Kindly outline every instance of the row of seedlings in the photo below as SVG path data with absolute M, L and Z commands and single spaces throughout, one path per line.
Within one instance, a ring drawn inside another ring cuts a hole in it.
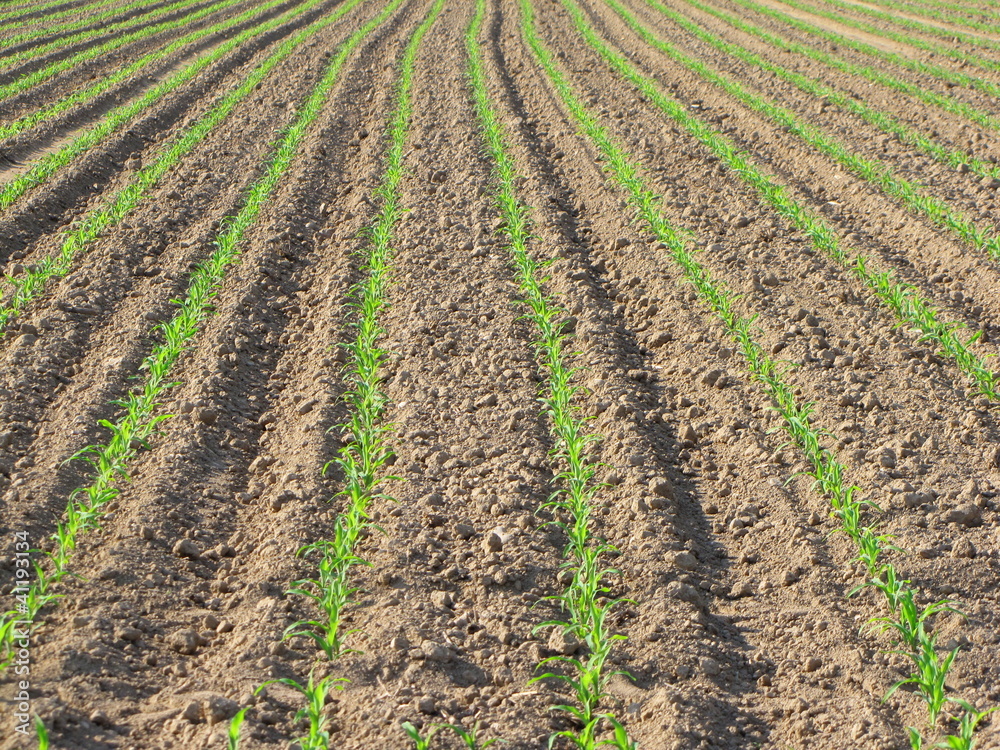
M 633 158 L 617 144 L 577 96 L 537 34 L 530 0 L 521 0 L 523 34 L 558 95 L 583 132 L 603 158 L 610 182 L 624 191 L 641 222 L 680 267 L 686 279 L 724 325 L 746 361 L 753 379 L 759 382 L 774 403 L 791 441 L 804 452 L 814 485 L 830 503 L 841 530 L 856 544 L 859 561 L 865 564 L 869 579 L 864 585 L 884 594 L 889 614 L 871 619 L 870 626 L 892 633 L 898 650 L 914 662 L 914 673 L 890 688 L 890 694 L 902 686 L 912 684 L 928 708 L 928 729 L 936 734 L 938 719 L 950 704 L 958 732 L 944 736 L 942 741 L 952 750 L 971 750 L 976 726 L 988 712 L 982 711 L 963 699 L 950 697 L 945 690 L 945 680 L 959 649 L 940 655 L 936 648 L 937 637 L 930 626 L 935 615 L 953 610 L 953 602 L 938 601 L 921 608 L 917 602 L 923 598 L 886 558 L 894 548 L 888 535 L 879 534 L 873 525 L 866 525 L 866 510 L 874 504 L 861 498 L 861 489 L 845 485 L 845 468 L 823 444 L 823 433 L 811 424 L 812 404 L 800 404 L 778 365 L 754 338 L 753 319 L 741 315 L 735 308 L 736 297 L 697 261 L 683 234 L 670 223 L 660 207 L 663 200 L 647 187 Z M 913 748 L 923 747 L 923 733 L 912 726 L 909 730 Z
M 336 427 L 350 436 L 337 457 L 323 467 L 324 474 L 332 465 L 338 469 L 343 482 L 344 509 L 335 517 L 333 539 L 322 539 L 300 548 L 299 555 L 318 558 L 315 577 L 297 580 L 288 592 L 311 600 L 320 612 L 316 619 L 296 621 L 286 629 L 283 639 L 302 637 L 313 641 L 329 662 L 354 651 L 345 640 L 353 631 L 342 630 L 345 611 L 357 591 L 350 578 L 351 568 L 365 562 L 356 552 L 357 543 L 374 527 L 369 509 L 373 502 L 394 500 L 380 490 L 380 484 L 397 478 L 385 473 L 394 455 L 386 439 L 393 427 L 383 421 L 388 400 L 381 386 L 383 365 L 387 352 L 379 346 L 385 332 L 381 320 L 388 303 L 386 291 L 391 282 L 394 230 L 406 211 L 401 204 L 400 184 L 405 174 L 404 157 L 412 110 L 412 87 L 415 62 L 421 41 L 441 13 L 445 0 L 437 0 L 413 33 L 401 59 L 394 111 L 387 126 L 385 168 L 381 184 L 374 193 L 380 207 L 360 254 L 363 278 L 351 291 L 349 307 L 355 311 L 353 340 L 347 346 L 345 401 L 348 407 L 348 421 Z M 346 681 L 331 674 L 317 678 L 315 666 L 304 683 L 290 678 L 275 680 L 301 693 L 305 701 L 296 718 L 307 722 L 306 734 L 294 741 L 304 750 L 327 750 L 330 746 L 329 721 L 325 711 L 327 695 Z M 229 727 L 235 748 L 244 712 L 238 713 Z M 403 2 L 395 0 L 382 13 L 385 18 Z M 425 741 L 411 725 L 407 727 L 417 742 Z
M 561 469 L 554 479 L 558 484 L 547 505 L 556 511 L 557 525 L 567 535 L 564 569 L 572 573 L 566 590 L 556 597 L 568 619 L 542 623 L 538 628 L 556 626 L 586 646 L 586 657 L 554 656 L 541 661 L 540 668 L 557 662 L 569 666 L 571 674 L 546 672 L 533 681 L 554 678 L 570 685 L 576 704 L 556 706 L 578 722 L 580 728 L 559 731 L 550 738 L 549 747 L 559 738 L 566 738 L 579 750 L 591 750 L 604 745 L 626 750 L 637 747 L 618 717 L 602 708 L 608 679 L 614 674 L 606 668 L 615 643 L 625 638 L 612 631 L 608 616 L 622 601 L 609 597 L 608 578 L 614 574 L 605 561 L 615 548 L 594 536 L 590 522 L 594 499 L 601 486 L 595 481 L 596 465 L 588 451 L 597 437 L 589 433 L 575 403 L 583 388 L 575 383 L 576 369 L 569 364 L 571 334 L 565 331 L 565 312 L 545 291 L 541 274 L 545 264 L 535 259 L 530 252 L 531 228 L 528 206 L 518 197 L 519 174 L 507 147 L 507 135 L 490 99 L 479 42 L 485 11 L 485 0 L 477 0 L 476 12 L 466 34 L 470 85 L 487 153 L 492 162 L 494 199 L 503 223 L 501 230 L 516 275 L 527 317 L 537 329 L 536 355 L 543 372 L 543 394 L 540 399 L 556 444 L 550 453 Z M 599 739 L 604 722 L 613 733 L 609 739 Z
M 767 176 L 730 140 L 711 128 L 679 102 L 666 96 L 652 80 L 644 76 L 623 56 L 604 43 L 587 23 L 582 12 L 573 0 L 563 0 L 581 34 L 618 73 L 624 77 L 663 112 L 693 135 L 738 176 L 757 191 L 762 199 L 807 236 L 814 247 L 850 271 L 881 301 L 888 306 L 899 320 L 921 333 L 924 340 L 933 341 L 973 383 L 979 393 L 993 400 L 1000 400 L 1000 383 L 984 358 L 976 355 L 970 348 L 982 333 L 977 332 L 964 342 L 957 332 L 964 326 L 959 322 L 940 319 L 940 312 L 913 288 L 898 280 L 893 272 L 874 270 L 872 259 L 857 252 L 842 248 L 834 231 L 822 220 L 788 195 L 785 188 Z M 712 72 L 699 61 L 690 58 L 656 37 L 616 0 L 605 0 L 643 40 L 690 68 L 737 91 L 742 91 L 737 85 Z M 751 102 L 758 103 L 758 98 L 743 92 Z
M 230 265 L 239 257 L 239 244 L 292 161 L 305 132 L 318 113 L 335 81 L 341 65 L 332 65 L 300 109 L 295 120 L 274 143 L 263 173 L 249 188 L 240 211 L 226 223 L 216 239 L 214 252 L 192 272 L 187 291 L 174 317 L 154 329 L 161 339 L 140 367 L 147 373 L 142 384 L 115 404 L 124 410 L 115 422 L 101 421 L 112 433 L 107 443 L 87 447 L 76 455 L 87 460 L 95 468 L 91 481 L 70 494 L 65 517 L 52 537 L 53 547 L 35 567 L 35 579 L 18 600 L 18 607 L 0 616 L 0 671 L 8 667 L 15 651 L 14 639 L 28 636 L 41 624 L 37 619 L 42 608 L 58 599 L 53 587 L 66 575 L 79 537 L 98 528 L 108 505 L 119 493 L 119 482 L 128 477 L 129 464 L 170 415 L 159 414 L 159 399 L 174 384 L 169 378 L 174 365 L 211 311 L 213 298 Z M 66 274 L 75 255 L 96 240 L 104 229 L 119 222 L 143 198 L 149 186 L 211 132 L 277 65 L 321 29 L 330 26 L 362 1 L 351 0 L 286 41 L 247 76 L 246 80 L 195 123 L 175 144 L 145 169 L 106 206 L 93 212 L 67 238 L 60 254 L 45 264 L 49 275 L 39 279 L 36 294 L 48 278 Z M 15 308 L 10 301 L 0 311 L 0 318 L 6 322 L 31 299 L 27 297 Z
M 238 15 L 184 35 L 143 56 L 88 86 L 79 88 L 55 102 L 32 111 L 20 117 L 0 124 L 0 140 L 10 138 L 56 117 L 74 107 L 88 103 L 157 61 L 163 60 L 175 52 L 201 39 L 225 32 L 243 23 L 266 13 L 283 4 L 287 0 L 270 0 L 263 4 L 245 11 Z M 240 0 L 232 0 L 233 5 Z M 223 8 L 217 5 L 216 10 Z
M 46 81 L 59 74 L 73 69 L 78 65 L 115 50 L 126 44 L 145 39 L 161 32 L 181 29 L 200 20 L 204 17 L 242 2 L 242 0 L 221 0 L 184 16 L 122 35 L 95 46 L 85 48 L 63 59 L 54 61 L 17 77 L 7 83 L 0 85 L 0 102 L 27 92 L 37 85 Z M 0 60 L 0 67 L 5 66 L 6 60 Z
M 30 162 L 26 170 L 0 186 L 0 211 L 7 208 L 35 187 L 42 184 L 72 161 L 132 122 L 159 101 L 195 78 L 208 67 L 255 38 L 260 37 L 314 9 L 327 0 L 307 0 L 303 4 L 247 29 L 177 71 L 150 89 L 139 98 L 110 110 L 97 122 L 85 129 L 61 147 Z
M 10 293 L 0 306 L 0 331 L 4 330 L 46 287 L 51 280 L 61 278 L 71 271 L 78 255 L 85 251 L 110 228 L 121 223 L 129 213 L 147 197 L 149 193 L 183 156 L 209 135 L 250 92 L 244 83 L 223 96 L 216 105 L 161 151 L 157 157 L 137 172 L 127 185 L 105 201 L 103 206 L 91 212 L 70 231 L 57 253 L 44 258 L 19 276 L 5 279 Z M 302 42 L 358 4 L 362 0 L 349 0 L 331 15 L 317 20 L 285 41 L 250 74 L 250 78 L 259 81 L 276 65 L 290 55 Z M 309 0 L 317 4 L 322 0 Z
M 1000 237 L 993 228 L 985 229 L 944 201 L 930 195 L 909 181 L 897 175 L 890 165 L 878 159 L 864 157 L 852 151 L 842 143 L 829 137 L 819 128 L 801 120 L 792 112 L 750 91 L 736 81 L 720 74 L 704 63 L 681 52 L 674 46 L 660 39 L 642 25 L 615 0 L 607 0 L 644 41 L 735 98 L 754 111 L 766 116 L 782 129 L 797 136 L 811 147 L 830 158 L 915 213 L 948 230 L 960 240 L 996 260 L 1000 260 Z

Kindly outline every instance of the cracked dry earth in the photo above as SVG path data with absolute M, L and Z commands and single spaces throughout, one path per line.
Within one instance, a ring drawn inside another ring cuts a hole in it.
M 544 404 L 546 381 L 494 195 L 495 182 L 470 90 L 465 39 L 476 3 L 448 0 L 416 52 L 386 309 L 381 312 L 385 440 L 394 453 L 349 574 L 354 593 L 341 625 L 351 651 L 329 662 L 307 637 L 283 637 L 289 625 L 316 617 L 315 603 L 288 590 L 317 567 L 299 548 L 336 534 L 345 478 L 332 461 L 350 440 L 346 346 L 356 334 L 350 296 L 367 271 L 360 259 L 381 206 L 388 131 L 406 46 L 434 3 L 406 0 L 360 40 L 254 223 L 157 403 L 164 420 L 135 454 L 97 528 L 82 535 L 30 638 L 30 676 L 3 675 L 1 748 L 38 747 L 33 728 L 17 719 L 21 679 L 55 749 L 225 748 L 230 717 L 247 706 L 240 748 L 286 747 L 304 732 L 301 694 L 274 679 L 342 678 L 323 708 L 331 749 L 412 748 L 399 724 L 460 723 L 521 750 L 545 748 L 551 733 L 579 728 L 557 706 L 574 700 L 566 683 L 534 679 L 546 657 L 586 653 L 584 645 L 540 624 L 563 616 L 555 598 L 567 586 L 565 536 L 548 502 L 564 470 Z M 565 313 L 576 405 L 597 439 L 588 449 L 598 468 L 590 529 L 618 550 L 606 557 L 614 645 L 602 707 L 618 717 L 640 748 L 790 748 L 896 750 L 910 747 L 906 727 L 926 725 L 926 708 L 910 685 L 884 696 L 911 668 L 889 635 L 865 625 L 885 613 L 864 572 L 769 399 L 730 338 L 604 171 L 605 161 L 579 129 L 525 40 L 518 2 L 489 0 L 478 42 L 491 97 L 532 219 L 531 253 L 546 266 L 544 289 Z M 537 33 L 590 111 L 636 162 L 667 217 L 699 251 L 696 259 L 732 290 L 765 350 L 789 365 L 786 376 L 870 508 L 865 516 L 901 548 L 891 559 L 927 602 L 950 598 L 961 611 L 933 618 L 940 650 L 960 647 L 946 689 L 984 709 L 1000 702 L 1000 450 L 996 408 L 958 368 L 768 205 L 734 172 L 610 68 L 580 37 L 564 2 L 533 0 Z M 28 539 L 40 563 L 76 489 L 91 483 L 94 469 L 73 455 L 105 442 L 165 322 L 269 159 L 335 52 L 388 4 L 366 0 L 303 42 L 157 182 L 123 220 L 107 228 L 9 322 L 0 343 L 0 584 L 5 610 L 15 605 L 18 540 Z M 980 338 L 970 348 L 991 357 L 1000 338 L 1000 266 L 642 41 L 604 0 L 579 0 L 583 13 L 600 37 L 687 109 L 726 137 L 848 244 L 879 262 Z M 326 0 L 240 45 L 0 211 L 0 270 L 9 276 L 0 304 L 10 305 L 12 282 L 61 250 L 66 233 L 121 189 L 285 40 L 342 4 Z M 942 198 L 985 227 L 1000 219 L 992 183 L 939 163 L 846 112 L 711 47 L 639 0 L 623 3 L 651 32 Z M 997 162 L 997 133 L 883 87 L 781 51 L 679 0 L 670 6 L 723 39 L 842 90 L 977 158 Z M 222 33 L 185 46 L 102 93 L 0 143 L 0 180 L 5 184 L 228 37 Z M 82 63 L 0 104 L 4 122 L 49 105 L 190 31 L 255 7 L 247 0 L 181 29 L 157 33 Z M 844 49 L 836 53 L 995 113 L 995 99 Z M 833 46 L 727 0 L 707 4 L 805 45 Z M 105 40 L 100 35 L 0 71 L 0 85 Z M 66 2 L 0 26 L 0 41 L 77 4 L 86 18 L 84 3 Z M 975 747 L 1000 749 L 999 721 L 983 720 Z M 290 0 L 225 34 L 295 8 Z M 3 56 L 60 38 L 57 34 L 0 50 Z M 442 731 L 433 747 L 459 748 L 457 737 Z

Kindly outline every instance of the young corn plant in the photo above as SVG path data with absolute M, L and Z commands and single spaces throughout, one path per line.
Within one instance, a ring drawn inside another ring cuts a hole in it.
M 782 427 L 807 457 L 815 488 L 829 500 L 842 531 L 855 543 L 867 565 L 869 577 L 897 581 L 896 590 L 888 599 L 898 614 L 902 609 L 901 602 L 918 593 L 907 594 L 908 586 L 901 581 L 892 564 L 882 559 L 889 548 L 883 547 L 886 537 L 861 524 L 862 513 L 869 503 L 858 498 L 861 489 L 845 484 L 843 466 L 832 453 L 821 444 L 821 433 L 810 422 L 811 404 L 799 405 L 792 389 L 777 366 L 752 335 L 753 320 L 741 316 L 734 308 L 735 297 L 700 264 L 686 242 L 684 235 L 672 226 L 660 207 L 662 199 L 647 187 L 633 158 L 617 144 L 579 98 L 536 33 L 531 0 L 519 0 L 522 11 L 522 34 L 557 95 L 576 122 L 579 129 L 601 155 L 610 180 L 625 192 L 635 210 L 638 219 L 680 267 L 686 280 L 722 322 L 746 361 L 752 377 L 760 383 L 782 418 Z M 904 682 L 915 686 L 928 707 L 932 731 L 942 702 L 944 680 L 957 652 L 942 656 L 934 648 L 935 635 L 916 623 L 917 647 L 913 650 L 897 638 L 900 650 L 915 663 L 914 673 Z
M 242 726 L 245 720 L 248 707 L 244 707 L 237 712 L 230 721 L 227 734 L 227 750 L 239 750 L 240 736 Z
M 988 230 L 978 227 L 971 219 L 952 208 L 948 203 L 927 194 L 919 187 L 897 175 L 889 164 L 877 159 L 868 159 L 855 153 L 841 143 L 829 137 L 818 128 L 798 119 L 794 113 L 753 93 L 734 80 L 718 73 L 701 61 L 684 54 L 672 45 L 660 40 L 642 25 L 615 0 L 605 0 L 629 21 L 631 27 L 647 42 L 754 110 L 769 118 L 781 128 L 799 137 L 807 144 L 902 204 L 912 212 L 922 215 L 933 223 L 951 231 L 958 239 L 987 254 L 995 260 L 1000 260 L 1000 239 L 994 227 Z M 627 66 L 638 79 L 647 80 L 647 86 L 656 90 L 656 86 L 637 73 L 632 65 L 620 55 L 614 53 L 612 57 L 623 62 L 622 73 Z
M 413 750 L 431 750 L 432 740 L 443 727 L 441 726 L 433 726 L 429 728 L 426 734 L 422 734 L 418 728 L 410 722 L 404 721 L 400 725 L 405 733 L 413 743 Z
M 306 700 L 306 704 L 296 714 L 296 721 L 306 720 L 307 725 L 307 734 L 293 740 L 301 750 L 328 750 L 330 746 L 329 719 L 324 709 L 328 698 L 334 689 L 341 689 L 344 679 L 330 676 L 317 680 L 312 672 L 305 685 L 293 679 L 285 678 L 268 681 L 258 688 L 258 692 L 269 685 L 277 683 L 283 684 L 301 693 Z
M 0 333 L 45 289 L 49 281 L 66 275 L 73 267 L 75 260 L 109 229 L 121 223 L 130 212 L 144 200 L 165 174 L 224 120 L 232 111 L 281 61 L 285 59 L 309 37 L 338 19 L 362 0 L 348 0 L 337 11 L 311 24 L 283 42 L 249 74 L 243 82 L 224 96 L 216 105 L 162 150 L 154 160 L 139 171 L 128 184 L 98 208 L 88 214 L 68 232 L 58 252 L 43 259 L 30 270 L 15 278 L 8 276 L 4 279 L 9 293 L 0 305 Z M 105 121 L 110 126 L 92 137 L 97 141 L 117 126 L 129 119 Z M 0 189 L 0 209 L 7 192 Z
M 483 750 L 502 741 L 498 738 L 482 741 L 477 737 L 481 726 L 477 720 L 468 731 L 460 725 L 450 724 L 445 726 L 454 732 L 462 741 L 468 750 Z
M 941 163 L 957 169 L 967 166 L 970 173 L 980 178 L 1000 178 L 1000 168 L 965 151 L 952 148 L 928 136 L 894 117 L 819 81 L 786 68 L 740 46 L 725 40 L 658 1 L 646 0 L 650 5 L 683 28 L 717 49 L 774 75 L 819 99 L 825 99 L 896 138 L 903 144 L 914 147 Z M 833 56 L 797 43 L 786 41 L 740 19 L 694 0 L 687 0 L 691 5 L 724 21 L 734 27 L 787 51 L 808 55 L 820 60 Z
M 380 321 L 388 305 L 386 292 L 391 281 L 394 230 L 403 213 L 399 188 L 404 175 L 405 145 L 412 113 L 412 90 L 414 66 L 420 43 L 441 12 L 445 0 L 436 0 L 430 12 L 416 29 L 403 53 L 396 93 L 396 107 L 387 129 L 387 152 L 382 183 L 375 193 L 381 207 L 361 254 L 364 278 L 352 289 L 350 306 L 355 312 L 355 339 L 346 346 L 348 361 L 345 366 L 347 389 L 344 398 L 350 412 L 348 422 L 337 427 L 353 436 L 329 465 L 335 465 L 343 476 L 344 489 L 338 494 L 345 499 L 345 508 L 337 518 L 333 539 L 322 540 L 302 548 L 301 553 L 320 557 L 316 577 L 297 581 L 290 592 L 312 599 L 322 613 L 322 617 L 296 622 L 286 630 L 285 639 L 300 636 L 312 639 L 330 660 L 351 651 L 346 645 L 345 636 L 355 631 L 341 632 L 342 615 L 358 588 L 348 584 L 350 569 L 357 564 L 366 564 L 354 551 L 361 534 L 374 527 L 368 510 L 374 501 L 393 501 L 377 489 L 381 483 L 399 478 L 382 474 L 393 453 L 385 440 L 392 427 L 382 422 L 388 400 L 381 388 L 381 366 L 388 353 L 377 344 L 385 332 Z M 396 9 L 402 0 L 397 0 L 386 9 Z
M 0 140 L 12 137 L 55 117 L 75 106 L 89 102 L 151 64 L 167 57 L 188 44 L 224 31 L 262 14 L 282 4 L 282 0 L 271 0 L 262 5 L 254 7 L 233 17 L 192 32 L 144 55 L 120 69 L 90 85 L 76 90 L 56 102 L 32 111 L 16 119 L 0 124 Z M 214 12 L 238 3 L 242 0 L 231 0 L 212 7 Z
M 540 667 L 558 664 L 570 667 L 570 674 L 547 672 L 531 680 L 557 679 L 569 685 L 577 702 L 555 707 L 575 719 L 580 729 L 556 732 L 550 739 L 550 747 L 562 737 L 581 750 L 609 745 L 626 750 L 634 746 L 622 724 L 614 716 L 600 711 L 610 676 L 605 667 L 614 644 L 625 637 L 613 633 L 607 623 L 608 615 L 622 600 L 611 599 L 604 581 L 617 573 L 601 563 L 615 548 L 595 540 L 590 527 L 591 506 L 599 487 L 595 480 L 595 467 L 587 448 L 597 438 L 586 431 L 586 420 L 580 418 L 573 400 L 582 389 L 574 383 L 576 371 L 569 365 L 566 344 L 570 337 L 564 330 L 565 313 L 545 291 L 540 275 L 541 266 L 528 251 L 531 238 L 529 210 L 517 195 L 518 174 L 506 144 L 506 133 L 496 114 L 489 93 L 478 40 L 485 15 L 485 0 L 477 0 L 476 12 L 466 34 L 470 87 L 487 154 L 492 162 L 494 200 L 503 221 L 503 232 L 529 318 L 540 334 L 535 344 L 536 356 L 543 370 L 543 394 L 540 398 L 556 442 L 551 455 L 562 468 L 556 477 L 557 488 L 546 505 L 556 511 L 557 524 L 567 536 L 565 569 L 573 574 L 566 591 L 551 598 L 559 602 L 568 619 L 542 623 L 538 628 L 559 627 L 586 645 L 587 656 L 579 658 L 560 656 L 542 660 Z M 607 718 L 615 731 L 612 739 L 598 740 L 598 727 Z
M 124 412 L 116 421 L 104 420 L 100 423 L 112 433 L 107 443 L 87 447 L 75 456 L 87 460 L 95 470 L 90 483 L 71 493 L 64 518 L 52 537 L 54 548 L 46 554 L 46 565 L 37 564 L 24 609 L 9 611 L 0 617 L 0 634 L 6 637 L 0 644 L 0 671 L 8 667 L 14 651 L 14 629 L 7 626 L 9 622 L 27 623 L 29 630 L 37 629 L 39 611 L 59 597 L 52 587 L 68 573 L 73 551 L 82 535 L 99 527 L 108 504 L 119 495 L 118 483 L 128 478 L 129 463 L 171 415 L 158 414 L 161 395 L 175 384 L 169 378 L 174 366 L 212 311 L 213 301 L 230 265 L 238 259 L 241 243 L 292 162 L 307 131 L 327 101 L 348 55 L 402 0 L 396 0 L 384 12 L 356 31 L 331 59 L 321 79 L 301 105 L 295 119 L 276 140 L 262 174 L 251 185 L 238 212 L 226 221 L 215 241 L 215 251 L 192 272 L 187 291 L 172 319 L 155 327 L 161 339 L 140 367 L 146 373 L 143 383 L 115 404 Z M 256 86 L 266 71 L 314 32 L 334 22 L 361 0 L 353 0 L 293 37 L 263 63 L 231 95 L 238 99 Z M 215 109 L 198 122 L 213 123 Z
M 435 736 L 445 729 L 453 731 L 465 745 L 468 750 L 483 750 L 501 741 L 497 738 L 481 741 L 478 737 L 480 726 L 478 720 L 469 731 L 457 724 L 439 724 L 431 726 L 424 735 L 412 722 L 404 721 L 400 725 L 404 732 L 413 743 L 413 750 L 430 750 Z
M 851 272 L 903 322 L 921 333 L 921 340 L 934 342 L 943 354 L 954 361 L 982 395 L 995 400 L 1000 398 L 1000 384 L 985 359 L 976 356 L 969 348 L 981 334 L 977 332 L 966 341 L 959 337 L 960 323 L 938 321 L 939 312 L 910 286 L 899 282 L 891 272 L 877 272 L 869 269 L 871 260 L 855 251 L 849 252 L 841 248 L 836 233 L 823 221 L 789 196 L 783 187 L 766 175 L 730 140 L 714 130 L 675 99 L 667 96 L 653 80 L 641 74 L 635 66 L 600 39 L 589 24 L 575 0 L 563 0 L 581 35 L 609 64 L 663 112 L 693 135 L 741 179 L 756 190 L 764 201 L 805 234 L 814 247 Z M 777 108 L 659 39 L 617 0 L 605 0 L 643 40 L 739 98 L 753 108 L 767 112 L 794 132 L 799 123 L 789 111 Z M 651 6 L 673 18 L 675 14 L 657 0 L 646 0 Z M 839 144 L 836 149 L 846 152 Z

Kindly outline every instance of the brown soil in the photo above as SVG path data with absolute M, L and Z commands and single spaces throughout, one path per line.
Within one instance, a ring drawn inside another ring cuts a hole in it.
M 925 16 L 892 8 L 891 12 L 899 18 L 916 21 L 926 25 L 947 31 L 960 33 L 993 41 L 997 41 L 997 35 L 983 32 L 967 26 L 945 22 Z M 886 8 L 872 4 L 860 2 L 854 2 L 855 5 L 879 11 L 886 12 Z M 871 19 L 874 17 L 861 13 L 856 14 L 866 19 Z M 905 27 L 904 34 L 915 30 Z M 936 35 L 928 34 L 927 36 L 933 37 Z
M 612 594 L 633 600 L 615 612 L 615 666 L 631 674 L 612 680 L 608 701 L 642 748 L 907 748 L 906 726 L 923 724 L 926 711 L 912 690 L 881 698 L 908 671 L 887 637 L 861 627 L 884 610 L 872 593 L 846 596 L 863 579 L 852 550 L 801 473 L 806 467 L 730 342 L 606 180 L 521 38 L 516 3 L 491 1 L 482 43 L 491 88 L 534 215 L 534 252 L 553 261 L 547 288 L 577 321 L 572 349 L 604 482 L 594 513 L 594 530 L 618 548 Z M 299 694 L 267 680 L 306 679 L 316 653 L 304 639 L 281 641 L 286 626 L 315 612 L 287 589 L 313 568 L 296 550 L 333 532 L 343 478 L 321 470 L 341 446 L 345 384 L 337 349 L 353 335 L 344 301 L 361 274 L 357 254 L 375 211 L 400 56 L 431 0 L 411 0 L 359 47 L 219 291 L 214 312 L 178 365 L 161 409 L 172 417 L 139 457 L 101 529 L 82 540 L 63 594 L 32 641 L 31 703 L 61 748 L 221 748 L 234 707 L 250 705 L 241 748 L 284 747 L 302 731 Z M 572 699 L 565 684 L 529 681 L 552 648 L 539 623 L 556 617 L 564 539 L 542 507 L 553 490 L 552 436 L 538 402 L 541 377 L 492 199 L 489 170 L 467 89 L 464 40 L 474 4 L 452 1 L 429 32 L 417 57 L 411 121 L 384 341 L 395 480 L 359 553 L 371 566 L 353 569 L 359 592 L 346 622 L 354 652 L 319 670 L 347 680 L 328 706 L 335 749 L 410 748 L 398 723 L 482 722 L 483 734 L 534 750 L 570 723 L 550 707 Z M 930 600 L 953 596 L 968 616 L 939 618 L 940 643 L 963 646 L 948 687 L 983 704 L 1000 702 L 1000 546 L 998 426 L 992 405 L 969 392 L 959 372 L 893 319 L 850 274 L 825 259 L 710 154 L 619 79 L 580 40 L 560 3 L 535 2 L 540 32 L 581 94 L 621 144 L 640 159 L 672 222 L 692 234 L 704 265 L 738 292 L 766 347 L 797 366 L 789 375 L 866 498 L 882 505 L 881 528 L 897 536 L 899 568 Z M 118 227 L 107 234 L 0 339 L 0 531 L 11 556 L 16 531 L 42 546 L 89 467 L 66 459 L 107 435 L 99 420 L 113 418 L 172 303 L 268 155 L 268 143 L 288 123 L 336 46 L 377 11 L 364 3 L 293 54 Z M 600 0 L 583 5 L 602 37 L 745 150 L 796 199 L 825 214 L 846 243 L 876 258 L 983 337 L 976 352 L 994 355 L 1000 335 L 996 267 L 641 42 Z M 100 203 L 292 32 L 337 4 L 333 1 L 229 56 L 12 207 L 0 220 L 0 270 L 14 274 L 58 249 L 61 229 Z M 986 224 L 1000 223 L 992 189 L 931 163 L 845 114 L 702 44 L 636 0 L 630 8 L 661 36 L 942 195 Z M 684 6 L 680 10 L 732 41 L 840 87 L 986 158 L 996 138 L 903 98 L 776 51 Z M 151 85 L 141 78 L 1 148 L 26 160 Z M 137 44 L 11 103 L 4 115 L 26 112 L 166 40 Z M 978 748 L 1000 749 L 996 720 L 980 729 Z M 35 747 L 16 735 L 8 712 L 0 747 Z M 979 525 L 950 522 L 951 511 L 974 504 Z M 159 76 L 198 53 L 186 49 L 146 74 Z M 12 557 L 3 558 L 0 593 L 11 593 Z M 505 538 L 501 550 L 486 551 L 482 542 L 495 529 Z M 185 537 L 201 552 L 191 559 L 172 552 Z M 17 686 L 6 676 L 0 696 L 11 700 Z M 459 747 L 443 733 L 434 747 Z

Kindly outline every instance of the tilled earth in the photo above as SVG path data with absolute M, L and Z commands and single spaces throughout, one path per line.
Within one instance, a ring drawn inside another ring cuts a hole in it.
M 865 579 L 778 421 L 724 332 L 604 178 L 599 161 L 569 119 L 521 36 L 517 3 L 491 1 L 481 42 L 491 86 L 534 218 L 533 252 L 552 260 L 547 288 L 572 317 L 580 407 L 592 420 L 602 481 L 593 528 L 619 550 L 611 593 L 631 600 L 614 612 L 616 669 L 608 700 L 642 748 L 907 748 L 906 726 L 923 724 L 927 712 L 912 690 L 882 698 L 910 667 L 866 621 L 884 612 L 874 593 L 847 594 Z M 403 47 L 432 3 L 410 0 L 361 43 L 218 294 L 214 313 L 178 366 L 161 411 L 173 416 L 140 455 L 100 531 L 85 537 L 31 647 L 31 703 L 60 748 L 219 748 L 236 707 L 250 705 L 241 748 L 282 747 L 301 732 L 299 694 L 267 680 L 308 677 L 316 651 L 303 639 L 281 640 L 287 625 L 314 614 L 307 601 L 285 592 L 314 568 L 296 550 L 333 532 L 342 484 L 335 470 L 322 472 L 344 439 L 342 347 L 353 335 L 346 299 L 361 275 L 357 253 L 377 210 L 385 140 Z M 544 748 L 550 733 L 570 726 L 551 706 L 571 699 L 558 681 L 530 682 L 540 661 L 565 647 L 541 622 L 557 617 L 564 538 L 543 507 L 553 489 L 552 437 L 538 401 L 542 375 L 491 195 L 492 183 L 468 89 L 464 38 L 475 4 L 451 0 L 419 49 L 389 309 L 383 321 L 394 480 L 358 552 L 370 566 L 353 568 L 359 591 L 346 623 L 355 652 L 317 670 L 346 679 L 330 704 L 332 748 L 410 747 L 398 724 L 460 721 L 517 748 Z M 929 599 L 954 598 L 965 613 L 937 618 L 941 646 L 962 646 L 948 687 L 984 706 L 1000 702 L 1000 517 L 995 510 L 1000 474 L 996 411 L 850 275 L 817 252 L 746 185 L 609 69 L 580 39 L 561 3 L 535 2 L 539 32 L 586 101 L 624 147 L 639 158 L 670 219 L 702 249 L 698 259 L 742 296 L 766 348 L 795 366 L 788 375 L 865 497 L 882 506 L 879 524 L 906 552 L 897 565 Z M 291 120 L 333 51 L 383 3 L 363 3 L 289 57 L 116 228 L 110 231 L 0 339 L 0 522 L 11 581 L 15 532 L 44 549 L 73 490 L 87 482 L 89 467 L 69 457 L 108 436 L 99 420 L 113 419 L 175 298 L 268 156 L 268 144 Z M 581 2 L 600 35 L 695 113 L 732 139 L 803 203 L 826 216 L 845 243 L 873 256 L 982 337 L 974 350 L 994 355 L 1000 330 L 999 268 L 643 43 L 601 0 Z M 13 275 L 59 249 L 62 230 L 122 186 L 160 147 L 240 81 L 278 42 L 337 4 L 332 0 L 225 58 L 0 215 L 0 268 Z M 628 7 L 660 36 L 953 203 L 985 225 L 996 224 L 995 189 L 930 161 L 857 119 L 710 48 L 638 0 Z M 674 7 L 734 43 L 855 95 L 981 158 L 997 160 L 996 134 L 774 48 L 680 2 Z M 3 180 L 207 48 L 207 42 L 179 52 L 97 100 L 2 145 Z M 167 41 L 159 36 L 94 60 L 0 106 L 0 118 L 19 117 Z M 994 112 L 989 97 L 898 69 L 892 73 Z M 818 41 L 724 0 L 713 5 L 805 44 Z M 7 713 L 1 746 L 30 747 Z M 996 723 L 983 725 L 978 747 L 1000 749 Z M 2 697 L 12 699 L 18 685 L 6 677 Z M 0 72 L 0 84 L 33 67 Z

